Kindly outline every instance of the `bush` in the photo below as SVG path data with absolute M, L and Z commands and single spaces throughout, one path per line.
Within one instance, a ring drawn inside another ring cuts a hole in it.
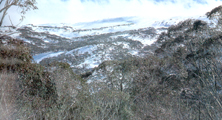
M 14 39 L 8 36 L 1 36 L 0 41 L 0 61 L 1 59 L 0 66 L 0 72 L 4 72 L 5 76 L 7 76 L 11 74 L 18 76 L 14 79 L 2 78 L 1 79 L 2 82 L 6 82 L 6 84 L 10 85 L 8 80 L 12 80 L 10 81 L 17 86 L 18 92 L 15 99 L 13 99 L 16 104 L 16 107 L 21 107 L 21 110 L 22 109 L 28 106 L 32 108 L 28 108 L 30 109 L 35 109 L 40 108 L 40 106 L 48 107 L 53 105 L 54 104 L 55 104 L 57 98 L 55 85 L 52 81 L 48 72 L 46 72 L 44 67 L 40 65 L 33 63 L 32 62 L 32 57 L 30 54 L 29 48 L 25 45 L 23 41 L 16 39 Z M 16 94 L 12 91 L 6 94 L 12 95 Z

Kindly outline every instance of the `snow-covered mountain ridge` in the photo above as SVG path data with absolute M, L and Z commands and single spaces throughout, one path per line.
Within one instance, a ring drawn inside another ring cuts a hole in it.
M 159 34 L 167 29 L 169 26 L 174 25 L 188 18 L 178 17 L 166 20 L 160 21 L 155 21 L 151 19 L 143 19 L 135 17 L 127 17 L 123 18 L 106 19 L 98 21 L 82 23 L 70 24 L 54 24 L 32 25 L 34 24 L 25 25 L 17 29 L 10 28 L 10 31 L 8 31 L 7 31 L 9 27 L 2 27 L 0 30 L 2 32 L 12 32 L 11 36 L 24 40 L 31 48 L 31 52 L 33 56 L 35 62 L 43 64 L 47 64 L 53 61 L 60 61 L 67 62 L 71 65 L 74 70 L 80 71 L 87 69 L 91 69 L 97 66 L 101 63 L 106 60 L 116 60 L 127 59 L 133 57 L 138 56 L 142 57 L 152 53 L 157 47 L 154 43 L 158 37 Z M 198 19 L 206 21 L 210 21 L 205 17 L 190 18 L 193 19 Z

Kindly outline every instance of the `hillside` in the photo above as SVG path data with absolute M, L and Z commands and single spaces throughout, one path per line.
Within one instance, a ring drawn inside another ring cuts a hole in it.
M 97 66 L 101 63 L 106 60 L 118 60 L 131 58 L 134 56 L 139 56 L 141 57 L 151 53 L 156 49 L 156 45 L 152 43 L 154 43 L 157 39 L 160 33 L 166 30 L 169 26 L 177 23 L 181 20 L 186 19 L 180 17 L 172 19 L 162 21 L 144 20 L 142 18 L 132 17 L 127 17 L 123 18 L 107 19 L 104 20 L 84 23 L 70 24 L 56 24 L 34 25 L 26 25 L 19 28 L 15 29 L 8 27 L 3 27 L 2 30 L 3 32 L 9 30 L 16 32 L 10 36 L 23 40 L 26 44 L 32 48 L 31 53 L 33 57 L 35 62 L 42 64 L 47 64 L 51 61 L 60 61 L 69 63 L 73 69 L 77 72 L 81 69 L 85 70 L 93 68 Z M 204 17 L 199 17 L 199 19 L 207 19 Z
M 222 87 L 221 74 L 222 70 L 221 57 L 222 39 L 221 26 L 221 6 L 213 9 L 204 16 L 191 18 L 182 18 L 178 17 L 167 20 L 146 22 L 135 17 L 116 18 L 84 23 L 70 24 L 63 24 L 27 25 L 17 28 L 6 26 L 0 28 L 1 33 L 0 42 L 1 47 L 0 78 L 2 84 L 0 93 L 1 107 L 0 113 L 5 114 L 0 119 L 91 119 L 111 119 L 115 120 L 136 119 L 148 120 L 161 119 L 219 119 L 222 117 L 221 94 Z M 10 109 L 9 112 L 5 112 L 3 108 Z M 9 96 L 3 96 L 6 91 Z M 14 101 L 4 102 L 10 99 Z M 12 106 L 9 108 L 4 104 Z M 10 88 L 11 92 L 6 90 Z M 10 93 L 13 98 L 10 98 Z

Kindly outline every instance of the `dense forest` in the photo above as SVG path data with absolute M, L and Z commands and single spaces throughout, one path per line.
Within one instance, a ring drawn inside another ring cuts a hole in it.
M 60 62 L 53 62 L 42 65 L 32 62 L 33 59 L 30 53 L 31 49 L 23 41 L 0 33 L 0 119 L 34 119 L 38 119 L 93 120 L 131 120 L 182 119 L 197 119 L 201 120 L 205 119 L 218 120 L 222 118 L 222 80 L 221 82 L 222 68 L 221 58 L 222 52 L 222 34 L 221 30 L 222 22 L 222 6 L 219 6 L 206 13 L 206 17 L 210 19 L 211 23 L 201 20 L 189 19 L 182 21 L 175 25 L 168 27 L 166 32 L 162 32 L 154 44 L 159 47 L 153 53 L 143 57 L 133 57 L 129 59 L 105 61 L 92 70 L 84 73 L 78 74 L 73 71 L 68 63 Z M 102 81 L 92 80 L 95 79 L 92 74 L 103 77 Z

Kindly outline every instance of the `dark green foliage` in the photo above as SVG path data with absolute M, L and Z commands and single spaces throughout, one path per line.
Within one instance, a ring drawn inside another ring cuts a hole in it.
M 26 67 L 27 65 L 27 64 L 31 63 L 32 59 L 32 56 L 31 56 L 28 48 L 26 47 L 25 46 L 23 40 L 13 39 L 7 36 L 1 36 L 0 41 L 0 60 L 1 58 L 0 66 L 0 70 L 6 69 L 9 70 L 18 71 Z
M 92 76 L 92 72 L 87 72 L 83 74 L 82 73 L 81 78 L 86 78 L 90 76 L 91 74 Z
M 203 26 L 207 25 L 207 23 L 203 21 L 199 20 L 195 20 L 197 21 L 194 21 L 193 25 L 193 29 L 197 31 L 197 30 L 201 28 L 201 26 Z
M 213 9 L 209 12 L 206 13 L 206 14 L 208 18 L 212 18 L 215 13 L 216 15 L 216 13 L 221 11 L 222 7 L 222 6 L 219 6 Z
M 13 72 L 19 75 L 19 79 L 17 81 L 23 91 L 23 94 L 25 94 L 31 97 L 36 96 L 43 98 L 43 99 L 48 101 L 50 99 L 50 104 L 56 101 L 56 89 L 54 84 L 50 78 L 50 74 L 44 70 L 45 68 L 40 65 L 32 63 L 32 56 L 30 55 L 30 51 L 28 47 L 25 45 L 23 41 L 16 39 L 14 39 L 8 36 L 1 36 L 0 41 L 0 71 L 6 70 L 9 71 Z
M 57 73 L 58 72 L 62 72 L 66 71 L 70 76 L 70 78 L 78 80 L 84 84 L 86 81 L 80 77 L 83 77 L 81 76 L 80 76 L 74 73 L 72 69 L 68 63 L 60 62 L 53 62 L 49 63 L 46 67 L 49 69 L 54 69 L 52 68 L 55 67 L 57 68 L 54 68 L 56 70 L 51 70 Z
M 42 97 L 44 99 L 48 100 L 53 98 L 54 102 L 56 101 L 56 91 L 55 84 L 54 84 L 49 76 L 50 76 L 50 74 L 49 72 L 45 72 L 43 67 L 37 64 L 31 64 L 25 69 L 24 69 L 19 73 L 20 75 L 19 81 L 23 82 L 22 83 L 22 88 L 26 88 L 27 89 L 26 91 L 28 92 L 25 92 L 29 95 Z

